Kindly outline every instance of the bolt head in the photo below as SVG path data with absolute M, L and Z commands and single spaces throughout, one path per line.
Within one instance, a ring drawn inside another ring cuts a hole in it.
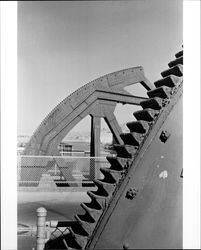
M 134 188 L 130 188 L 130 190 L 129 188 L 126 194 L 126 198 L 131 199 L 132 200 L 137 194 L 138 190 Z

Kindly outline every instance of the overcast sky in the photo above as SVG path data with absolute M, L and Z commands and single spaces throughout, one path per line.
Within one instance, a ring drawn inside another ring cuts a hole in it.
M 173 59 L 175 53 L 181 50 L 182 40 L 182 0 L 133 0 L 129 1 L 79 1 L 25 2 L 18 2 L 18 134 L 31 135 L 47 114 L 60 102 L 79 87 L 102 75 L 125 68 L 143 65 L 147 78 L 152 82 L 161 78 L 160 72 L 168 68 L 167 63 Z M 139 88 L 138 95 L 143 90 Z M 125 112 L 120 115 L 125 116 Z

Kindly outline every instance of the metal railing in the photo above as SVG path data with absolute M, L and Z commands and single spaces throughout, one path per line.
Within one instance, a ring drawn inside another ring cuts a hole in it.
M 74 186 L 78 185 L 85 186 L 92 183 L 94 179 L 101 177 L 100 167 L 110 167 L 106 157 L 98 157 L 76 156 L 36 156 L 18 155 L 18 187 L 39 187 L 43 188 L 48 187 L 55 187 Z

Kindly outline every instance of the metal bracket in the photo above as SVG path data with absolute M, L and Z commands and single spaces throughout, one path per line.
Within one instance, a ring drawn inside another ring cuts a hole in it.
M 165 143 L 170 136 L 170 133 L 168 131 L 164 130 L 163 132 L 162 130 L 160 137 L 158 138 L 162 141 L 161 142 Z
M 127 192 L 125 197 L 128 199 L 132 200 L 137 194 L 138 191 L 140 191 L 134 188 L 129 188 Z

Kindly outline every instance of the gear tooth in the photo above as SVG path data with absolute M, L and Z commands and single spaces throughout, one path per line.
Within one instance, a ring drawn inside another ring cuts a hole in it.
M 109 168 L 117 170 L 123 170 L 125 165 L 127 161 L 128 160 L 124 158 L 120 158 L 123 159 L 123 162 L 122 160 L 121 162 L 119 157 L 115 156 L 108 156 L 106 157 L 108 161 L 111 165 L 111 167 Z
M 155 82 L 154 83 L 154 84 L 156 87 L 157 88 L 164 86 L 166 86 L 172 88 L 178 86 L 182 81 L 182 77 L 179 77 L 174 75 L 170 75 L 166 77 L 159 80 Z
M 102 180 L 94 180 L 95 186 L 96 184 L 99 189 L 100 187 L 100 190 L 103 189 L 107 192 L 108 195 L 110 198 L 113 193 L 116 187 L 116 184 L 114 179 L 112 182 L 111 178 L 109 179 L 107 175 L 107 177 L 105 176 L 106 177 Z
M 102 209 L 106 209 L 105 208 L 107 205 L 107 196 L 104 196 L 98 195 L 92 191 L 87 191 L 88 196 L 93 200 L 93 199 L 100 205 Z
M 98 196 L 97 198 L 97 194 L 96 196 L 92 191 L 87 191 L 88 196 L 92 199 L 93 199 L 97 200 Z
M 120 171 L 124 170 L 128 168 L 128 163 L 129 165 L 130 160 L 126 158 L 123 158 L 115 156 L 107 156 L 107 160 L 109 161 L 111 165 L 109 169 L 111 170 L 115 170 Z
M 88 235 L 90 237 L 96 225 L 96 223 L 87 213 L 83 215 L 75 215 L 75 218 L 84 230 Z
M 138 143 L 140 145 L 144 139 L 144 135 L 143 135 L 140 133 L 133 132 L 131 133 L 135 139 Z
M 81 203 L 80 206 L 88 213 L 89 213 L 92 218 L 93 218 L 90 213 L 90 209 L 83 203 Z
M 141 136 L 143 135 L 138 133 L 133 132 L 132 133 L 128 133 L 120 134 L 121 137 L 125 144 L 133 146 L 137 146 L 138 147 L 142 141 L 144 137 L 145 136 Z
M 152 109 L 159 110 L 163 108 L 163 102 L 164 100 L 158 97 L 153 97 L 155 98 L 151 98 L 141 102 L 140 105 L 141 105 L 143 109 L 150 108 Z
M 137 120 L 144 120 L 149 122 L 154 121 L 154 119 L 158 116 L 159 112 L 155 110 L 151 109 L 146 109 L 142 110 L 134 112 L 134 114 L 133 114 Z
M 104 175 L 105 176 L 110 175 L 116 182 L 117 184 L 122 177 L 122 174 L 125 172 L 123 171 L 114 170 L 110 168 L 100 168 L 100 170 Z
M 77 234 L 77 231 L 73 228 L 71 228 L 69 229 L 75 241 L 81 248 L 81 249 L 85 249 L 86 244 L 87 244 L 89 238 L 85 235 L 80 234 L 79 231 Z
M 76 240 L 77 244 L 81 246 L 81 249 L 85 249 L 86 245 L 88 241 L 88 238 L 86 237 L 81 236 L 78 234 L 74 234 L 75 242 Z
M 92 208 L 88 206 L 90 204 L 81 203 L 81 207 L 91 216 L 94 220 L 95 221 L 97 222 L 101 215 L 103 210 L 102 210 L 100 206 L 100 209 L 98 209 Z
M 136 141 L 134 135 L 133 137 L 132 133 L 122 133 L 124 134 L 120 134 L 121 139 L 123 140 L 126 145 L 136 146 L 140 146 L 139 145 L 138 141 Z
M 165 77 L 171 75 L 179 76 L 179 77 L 183 76 L 183 65 L 179 64 L 175 66 L 170 68 L 171 69 L 166 70 L 161 73 L 162 77 Z
M 95 191 L 93 191 L 91 192 L 99 196 L 108 197 L 109 194 L 108 193 L 104 187 L 103 184 L 104 183 L 99 180 L 95 179 L 94 181 L 93 179 L 94 184 L 99 188 Z
M 177 58 L 183 56 L 183 50 L 180 51 L 175 54 L 176 59 Z
M 113 147 L 116 152 L 118 157 L 124 158 L 129 159 L 127 158 L 132 158 L 135 154 L 137 150 L 137 147 L 128 145 L 124 145 L 114 144 Z
M 129 122 L 126 124 L 130 131 L 131 132 L 135 132 L 144 134 L 148 132 L 149 128 L 149 123 L 145 121 L 132 121 L 134 122 Z
M 73 234 L 72 233 L 71 231 L 70 234 L 69 234 L 64 237 L 63 236 L 64 242 L 64 244 L 67 249 L 73 250 L 76 249 L 74 250 L 78 250 L 82 249 L 82 245 L 81 247 L 80 245 L 76 240 Z M 58 249 L 59 246 L 58 246 L 56 242 L 56 247 L 58 248 L 52 248 L 54 249 Z
M 157 88 L 153 90 L 147 92 L 148 96 L 151 98 L 158 97 L 164 99 L 170 98 L 172 91 L 172 89 L 168 87 L 164 86 Z
M 169 63 L 168 64 L 169 67 L 173 67 L 179 64 L 183 65 L 183 56 L 179 57 L 175 59 Z
M 123 170 L 127 169 L 130 164 L 132 163 L 132 159 L 128 159 L 119 157 L 117 157 L 118 162 L 120 163 L 123 168 Z M 133 148 L 129 150 L 134 150 L 135 154 L 136 152 L 136 147 L 132 147 L 131 145 L 131 147 L 127 146 L 129 148 Z M 113 170 L 117 170 L 119 169 L 115 169 Z M 111 169 L 113 169 L 112 166 Z

